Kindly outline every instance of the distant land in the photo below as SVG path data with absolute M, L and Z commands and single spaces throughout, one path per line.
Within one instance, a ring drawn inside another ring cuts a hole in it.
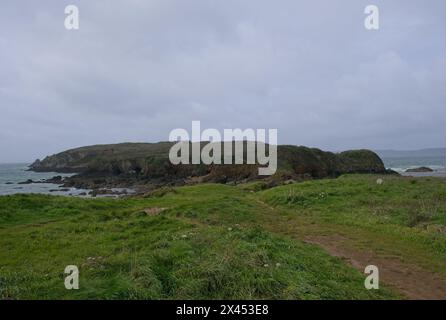
M 420 157 L 424 158 L 429 157 L 446 157 L 446 148 L 426 148 L 428 149 L 412 150 L 373 150 L 382 158 L 399 158 L 416 157 Z

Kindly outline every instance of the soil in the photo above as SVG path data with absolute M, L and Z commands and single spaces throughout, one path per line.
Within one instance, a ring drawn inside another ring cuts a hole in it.
M 306 237 L 306 242 L 320 246 L 331 255 L 341 258 L 362 273 L 367 265 L 374 265 L 378 267 L 380 279 L 384 283 L 400 292 L 409 299 L 446 299 L 446 281 L 435 274 L 421 269 L 419 267 L 402 262 L 398 257 L 388 256 L 384 257 L 376 255 L 373 251 L 357 250 L 342 245 L 344 237 L 337 235 L 332 235 L 328 236 L 316 236 Z

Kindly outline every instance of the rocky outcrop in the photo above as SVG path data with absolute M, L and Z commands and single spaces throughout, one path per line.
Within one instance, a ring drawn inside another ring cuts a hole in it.
M 74 172 L 79 174 L 64 180 L 64 186 L 90 189 L 120 187 L 139 185 L 149 185 L 183 184 L 201 182 L 210 182 L 223 183 L 245 181 L 256 179 L 266 179 L 258 175 L 258 164 L 230 165 L 174 165 L 170 163 L 168 156 L 172 143 L 168 142 L 161 142 L 152 144 L 132 143 L 92 146 L 70 150 L 38 160 L 30 166 L 30 170 L 52 172 Z M 386 173 L 383 162 L 374 152 L 367 150 L 356 150 L 334 153 L 301 146 L 281 145 L 278 149 L 278 169 L 275 175 L 265 178 L 271 181 L 295 181 L 314 178 L 335 177 L 345 173 Z
M 91 171 L 97 172 L 124 173 L 131 170 L 140 171 L 147 158 L 166 158 L 172 144 L 168 142 L 152 143 L 127 143 L 108 145 L 100 145 L 90 146 L 73 149 L 49 156 L 42 160 L 37 160 L 30 166 L 30 170 L 38 172 L 80 173 Z
M 361 150 L 353 150 L 341 152 L 338 156 L 340 162 L 340 166 L 339 168 L 342 173 L 383 173 L 384 165 L 380 157 L 372 151 L 363 149 Z
M 433 172 L 434 170 L 430 168 L 426 167 L 420 167 L 416 168 L 411 168 L 406 170 L 405 172 L 408 173 L 420 173 Z

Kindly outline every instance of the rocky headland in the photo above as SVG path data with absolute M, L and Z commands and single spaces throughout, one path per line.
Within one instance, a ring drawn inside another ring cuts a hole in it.
M 47 182 L 63 183 L 63 187 L 71 187 L 95 190 L 117 188 L 136 188 L 143 193 L 161 186 L 193 184 L 202 182 L 223 183 L 237 183 L 255 180 L 263 180 L 266 185 L 274 186 L 285 182 L 334 177 L 347 173 L 388 173 L 380 157 L 375 153 L 369 150 L 352 150 L 339 153 L 334 153 L 301 146 L 279 145 L 277 149 L 278 159 L 278 170 L 273 176 L 258 176 L 258 164 L 228 165 L 173 165 L 170 161 L 168 155 L 173 142 L 160 142 L 158 143 L 128 143 L 90 146 L 69 150 L 49 156 L 42 160 L 37 160 L 30 166 L 30 170 L 40 172 L 77 173 L 63 179 L 56 177 Z M 202 143 L 202 147 L 208 143 Z

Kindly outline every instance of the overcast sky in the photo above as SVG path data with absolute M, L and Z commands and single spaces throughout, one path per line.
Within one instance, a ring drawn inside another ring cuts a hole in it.
M 170 131 L 175 128 L 190 129 L 192 120 L 200 120 L 204 128 L 278 128 L 278 143 L 314 146 L 329 150 L 360 148 L 385 149 L 410 149 L 446 146 L 446 0 L 396 0 L 389 1 L 367 0 L 278 0 L 102 0 L 68 1 L 0 0 L 0 162 L 26 162 L 77 146 L 128 141 L 151 142 L 168 140 Z M 364 28 L 364 7 L 373 3 L 380 8 L 380 30 L 370 32 Z M 65 5 L 76 4 L 80 11 L 80 30 L 70 32 L 64 28 Z

